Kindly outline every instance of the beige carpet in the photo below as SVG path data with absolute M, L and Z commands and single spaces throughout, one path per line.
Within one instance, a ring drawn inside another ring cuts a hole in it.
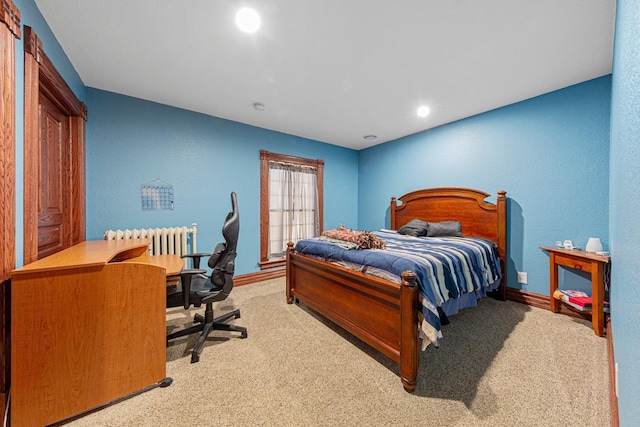
M 403 391 L 394 363 L 302 306 L 286 304 L 283 278 L 235 288 L 229 299 L 219 304 L 218 313 L 239 307 L 243 317 L 234 322 L 249 327 L 248 339 L 240 339 L 237 334 L 216 331 L 206 343 L 199 363 L 190 364 L 190 351 L 197 337 L 178 340 L 167 349 L 167 375 L 175 380 L 170 387 L 153 389 L 71 422 L 71 426 L 415 426 L 610 426 L 606 340 L 595 336 L 589 323 L 516 303 L 484 299 L 478 307 L 460 311 L 443 330 L 444 336 L 440 349 L 430 348 L 421 355 L 418 387 L 413 395 Z M 168 331 L 188 321 L 187 313 L 179 308 L 168 311 Z

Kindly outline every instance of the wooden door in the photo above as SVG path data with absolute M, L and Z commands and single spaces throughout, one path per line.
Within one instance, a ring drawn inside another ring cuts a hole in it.
M 70 204 L 71 186 L 70 177 L 70 154 L 69 119 L 48 97 L 40 93 L 39 99 L 40 149 L 40 187 L 38 201 L 38 259 L 48 256 L 72 245 L 70 227 L 72 222 Z
M 85 123 L 87 117 L 86 106 L 78 99 L 59 73 L 44 51 L 40 39 L 30 27 L 25 25 L 24 30 L 24 229 L 24 261 L 25 265 L 85 240 L 86 211 L 85 204 Z

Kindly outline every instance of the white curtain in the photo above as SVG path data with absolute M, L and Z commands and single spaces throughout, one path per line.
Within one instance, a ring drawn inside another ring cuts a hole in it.
M 315 237 L 319 235 L 317 169 L 309 167 L 273 162 L 269 162 L 269 240 L 268 259 L 284 257 L 288 241 L 296 242 L 304 238 Z

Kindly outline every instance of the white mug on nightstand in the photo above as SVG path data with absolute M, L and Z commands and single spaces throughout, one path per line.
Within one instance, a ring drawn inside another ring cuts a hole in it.
M 603 247 L 601 242 L 599 238 L 596 238 L 592 237 L 590 238 L 589 238 L 587 243 L 585 249 L 588 252 L 601 252 L 603 251 Z

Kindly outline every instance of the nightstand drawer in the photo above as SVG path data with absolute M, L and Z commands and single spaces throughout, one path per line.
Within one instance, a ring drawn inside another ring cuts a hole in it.
M 574 258 L 569 256 L 565 256 L 561 254 L 555 254 L 555 262 L 556 264 L 588 272 L 590 272 L 592 264 L 591 262 L 586 262 L 580 259 Z

